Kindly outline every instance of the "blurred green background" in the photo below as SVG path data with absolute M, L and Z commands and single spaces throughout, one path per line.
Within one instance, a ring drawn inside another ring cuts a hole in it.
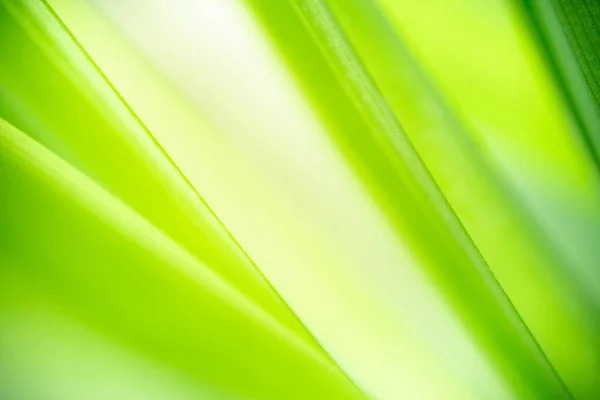
M 600 88 L 599 3 L 587 0 L 0 0 L 0 400 L 164 399 L 600 399 Z

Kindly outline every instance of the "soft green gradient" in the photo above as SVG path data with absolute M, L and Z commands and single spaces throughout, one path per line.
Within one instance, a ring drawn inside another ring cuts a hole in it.
M 56 152 L 134 208 L 162 230 L 247 293 L 298 330 L 302 329 L 273 293 L 252 264 L 194 189 L 153 139 L 144 126 L 126 106 L 44 4 L 30 1 L 11 2 L 3 10 L 3 26 L 10 33 L 2 36 L 2 47 L 7 56 L 2 64 L 3 101 L 1 105 L 7 120 Z
M 600 124 L 594 105 L 593 73 L 575 42 L 592 24 L 563 32 L 567 0 L 547 2 L 508 0 L 170 0 L 0 0 L 0 302 L 0 397 L 10 399 L 365 399 L 597 399 L 600 395 L 600 250 L 600 184 L 595 142 Z
M 335 398 L 361 398 L 360 394 L 335 366 L 319 351 L 306 343 L 209 269 L 195 260 L 193 256 L 134 211 L 27 136 L 2 122 L 1 131 L 3 170 L 2 180 L 7 193 L 3 198 L 3 207 L 12 211 L 3 217 L 3 226 L 10 235 L 3 238 L 3 259 L 9 268 L 3 268 L 4 282 L 24 281 L 41 294 L 100 331 L 159 360 L 204 383 L 240 396 L 310 398 L 317 394 Z M 258 377 L 271 376 L 268 382 Z M 35 221 L 35 230 L 31 230 L 31 221 Z
M 563 206 L 549 215 L 553 222 L 574 224 L 586 213 L 585 219 L 574 233 L 562 227 L 559 235 L 552 235 L 542 227 L 531 204 L 526 201 L 526 194 L 513 185 L 484 141 L 474 136 L 475 129 L 468 119 L 475 111 L 462 114 L 442 95 L 419 67 L 403 39 L 394 35 L 394 28 L 376 8 L 363 1 L 351 1 L 342 3 L 332 2 L 332 8 L 345 26 L 349 36 L 385 97 L 446 197 L 502 286 L 552 363 L 577 390 L 590 395 L 596 392 L 597 377 L 600 372 L 600 331 L 596 293 L 595 257 L 588 257 L 597 250 L 586 236 L 594 234 L 585 230 L 597 230 L 597 209 L 585 205 L 599 203 L 597 188 L 572 199 L 579 206 L 573 209 Z M 585 251 L 580 249 L 576 254 L 560 247 L 574 240 L 580 241 L 579 246 L 589 246 Z M 588 163 L 585 181 L 597 187 L 593 179 L 595 167 Z M 569 164 L 557 157 L 551 161 L 554 168 L 566 168 Z M 573 153 L 573 164 L 587 158 L 586 152 Z M 496 84 L 506 86 L 511 83 L 499 76 Z M 589 297 L 581 293 L 581 286 L 589 286 Z M 587 276 L 579 279 L 570 275 L 585 272 Z M 519 96 L 535 96 L 523 89 Z M 575 185 L 568 190 L 572 196 L 577 193 Z M 555 117 L 567 118 L 568 114 L 563 112 Z M 398 65 L 406 66 L 404 71 L 399 70 Z M 554 318 L 547 318 L 550 309 Z

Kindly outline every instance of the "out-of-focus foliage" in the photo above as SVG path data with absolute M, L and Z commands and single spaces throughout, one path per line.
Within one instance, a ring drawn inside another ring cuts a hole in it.
M 592 1 L 424 0 L 0 0 L 0 399 L 51 399 L 595 399 L 600 398 L 600 137 L 597 3 Z

